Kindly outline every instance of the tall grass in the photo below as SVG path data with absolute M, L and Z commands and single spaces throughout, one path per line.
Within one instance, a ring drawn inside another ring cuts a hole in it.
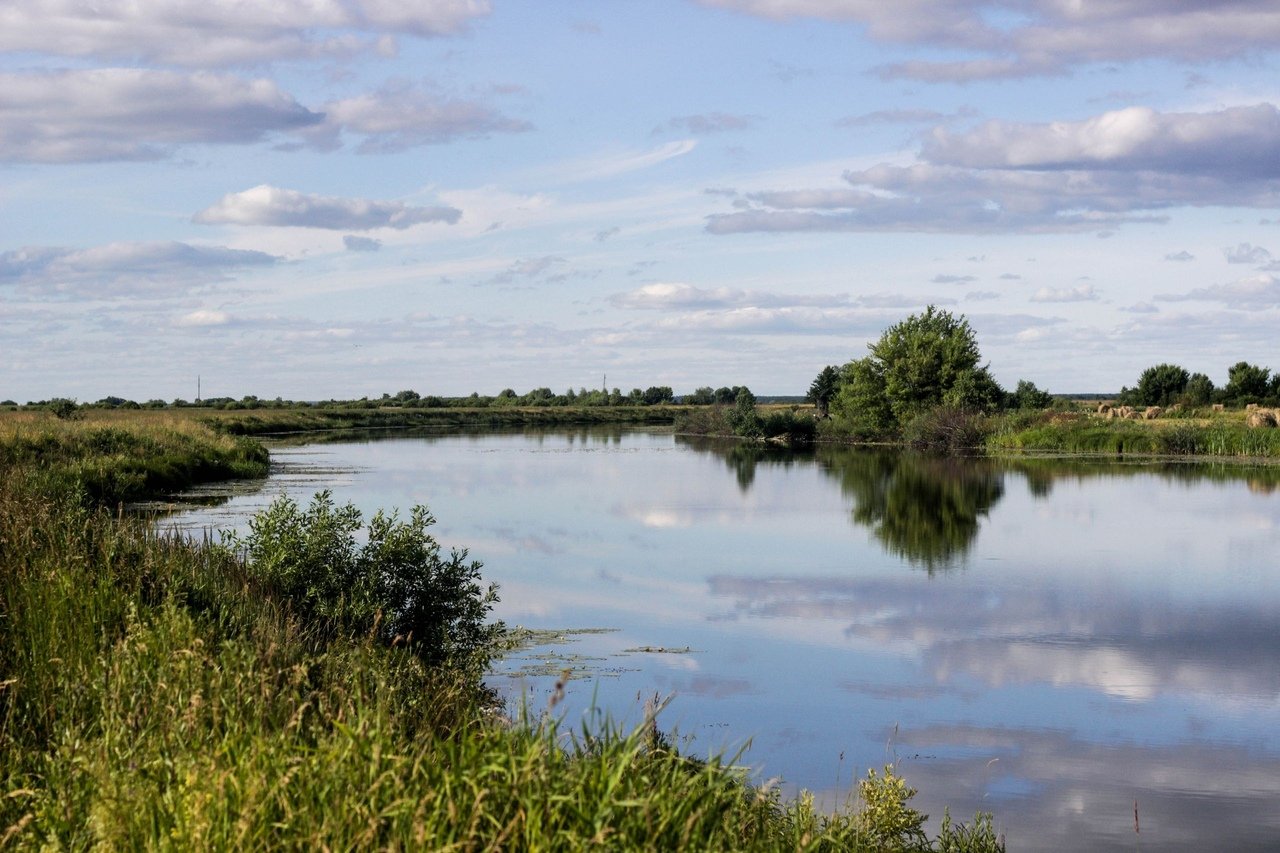
M 636 728 L 571 729 L 549 716 L 504 722 L 472 670 L 435 664 L 409 646 L 332 629 L 232 548 L 158 534 L 150 525 L 87 501 L 76 453 L 95 446 L 91 434 L 43 424 L 8 430 L 0 442 L 0 680 L 0 848 L 576 850 L 592 849 L 805 850 L 1001 850 L 988 817 L 926 839 L 904 783 L 894 773 L 864 779 L 858 801 L 835 815 L 816 812 L 809 797 L 786 801 L 722 758 L 695 760 L 673 751 L 652 715 Z M 132 435 L 119 442 L 160 452 L 192 440 L 215 454 L 218 442 L 182 427 L 176 435 Z M 122 467 L 149 462 L 143 451 L 106 456 Z M 40 472 L 41 459 L 58 463 Z
M 1038 413 L 1009 414 L 995 420 L 986 441 L 986 449 L 1121 454 L 1187 455 L 1220 457 L 1280 458 L 1280 429 L 1250 428 L 1234 413 L 1199 419 L 1183 418 L 1147 421 L 1107 420 L 1082 414 Z

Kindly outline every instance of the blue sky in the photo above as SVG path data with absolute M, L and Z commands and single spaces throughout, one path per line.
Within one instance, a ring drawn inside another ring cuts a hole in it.
M 139 0 L 126 4 L 13 0 L 0 9 L 0 399 L 194 398 L 198 374 L 205 396 L 356 397 L 408 389 L 437 394 L 612 386 L 749 385 L 760 394 L 802 394 L 821 367 L 859 357 L 883 328 L 931 303 L 968 316 L 995 377 L 1010 387 L 1024 377 L 1053 392 L 1114 391 L 1152 364 L 1169 360 L 1223 383 L 1228 366 L 1242 359 L 1280 369 L 1280 9 L 1273 1 L 873 0 L 654 0 L 642 3 L 348 0 Z

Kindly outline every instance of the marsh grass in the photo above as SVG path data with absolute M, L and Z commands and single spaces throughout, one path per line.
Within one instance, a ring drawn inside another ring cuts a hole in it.
M 1198 417 L 1186 416 L 1148 421 L 1106 420 L 1084 414 L 1040 413 L 1013 413 L 993 420 L 985 445 L 988 450 L 1023 450 L 1086 453 L 1174 455 L 1251 458 L 1280 458 L 1280 429 L 1248 428 L 1240 412 L 1217 413 L 1212 416 Z
M 775 787 L 755 785 L 733 759 L 682 756 L 659 731 L 656 709 L 635 729 L 606 724 L 572 729 L 553 716 L 504 722 L 473 670 L 433 665 L 406 646 L 385 643 L 375 634 L 338 633 L 263 579 L 241 554 L 215 543 L 159 534 L 150 525 L 87 500 L 78 452 L 97 454 L 103 470 L 150 462 L 145 454 L 196 443 L 199 453 L 234 453 L 240 444 L 223 445 L 185 427 L 110 439 L 129 449 L 102 451 L 93 423 L 6 425 L 0 441 L 0 701 L 0 848 L 233 849 L 632 850 L 999 850 L 987 817 L 924 839 L 906 787 L 891 770 L 860 787 L 860 799 L 833 815 L 815 810 L 811 796 L 784 801 Z

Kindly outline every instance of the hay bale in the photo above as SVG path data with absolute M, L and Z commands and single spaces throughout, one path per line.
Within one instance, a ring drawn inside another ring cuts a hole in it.
M 1107 403 L 1101 403 L 1097 409 L 1097 413 L 1101 415 L 1108 416 L 1112 411 L 1112 406 Z
M 1220 403 L 1212 404 L 1212 411 L 1217 412 L 1221 412 L 1225 411 L 1225 405 Z
M 1161 416 L 1163 410 L 1158 406 L 1150 406 L 1143 413 L 1143 418 L 1147 420 L 1155 419 Z
M 1250 403 L 1246 405 L 1246 411 L 1255 411 L 1259 409 L 1259 405 L 1256 403 Z
M 1248 413 L 1246 420 L 1246 425 L 1251 428 L 1275 428 L 1277 425 L 1277 420 L 1275 414 L 1267 410 L 1255 410 Z

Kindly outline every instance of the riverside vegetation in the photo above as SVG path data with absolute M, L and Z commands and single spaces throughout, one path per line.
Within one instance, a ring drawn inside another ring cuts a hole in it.
M 654 708 L 639 726 L 571 729 L 549 713 L 503 718 L 480 678 L 491 656 L 500 652 L 502 626 L 487 620 L 495 596 L 464 551 L 444 554 L 429 533 L 431 516 L 418 508 L 406 519 L 380 513 L 368 522 L 323 492 L 306 508 L 281 500 L 257 518 L 243 538 L 197 541 L 156 532 L 153 523 L 120 511 L 117 502 L 212 478 L 263 475 L 267 461 L 261 445 L 185 420 L 78 419 L 17 414 L 0 422 L 0 848 L 145 849 L 378 848 L 452 849 L 1001 850 L 988 815 L 960 825 L 945 817 L 933 838 L 910 802 L 913 792 L 893 767 L 867 773 L 843 809 L 826 814 L 807 795 L 785 800 L 775 786 L 754 784 L 729 758 L 681 756 L 658 727 Z

